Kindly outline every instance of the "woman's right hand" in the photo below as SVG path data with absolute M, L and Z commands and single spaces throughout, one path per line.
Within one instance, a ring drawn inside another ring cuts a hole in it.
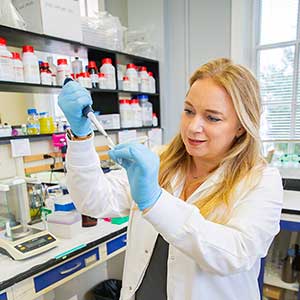
M 65 85 L 64 85 L 60 94 L 58 98 L 58 104 L 68 121 L 71 127 L 73 133 L 78 136 L 85 136 L 89 134 L 92 130 L 91 123 L 89 119 L 82 115 L 82 110 L 87 106 L 92 104 L 92 99 L 89 92 L 75 81 L 70 81 Z

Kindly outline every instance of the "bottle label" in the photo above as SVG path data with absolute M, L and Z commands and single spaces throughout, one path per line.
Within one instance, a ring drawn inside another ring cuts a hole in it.
M 0 80 L 4 80 L 13 81 L 14 79 L 14 75 L 13 64 L 12 59 L 8 56 L 0 55 Z

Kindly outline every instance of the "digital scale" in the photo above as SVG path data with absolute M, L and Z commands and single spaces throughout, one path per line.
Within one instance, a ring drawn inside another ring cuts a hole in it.
M 25 179 L 16 177 L 0 182 L 0 253 L 7 255 L 16 260 L 22 260 L 42 253 L 49 250 L 57 245 L 58 242 L 56 238 L 45 229 L 39 229 L 27 225 L 30 220 L 30 213 L 29 204 Z

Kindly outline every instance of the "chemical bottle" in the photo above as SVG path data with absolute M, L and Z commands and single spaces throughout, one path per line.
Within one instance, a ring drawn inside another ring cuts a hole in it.
M 27 134 L 30 135 L 36 135 L 40 133 L 40 126 L 37 111 L 35 108 L 31 108 L 27 110 L 28 115 L 27 122 Z
M 124 76 L 123 79 L 122 85 L 122 89 L 125 91 L 129 91 L 131 90 L 131 86 L 130 81 L 128 77 L 129 76 Z
M 57 67 L 57 76 L 56 81 L 57 79 L 57 84 L 61 86 L 63 85 L 65 79 L 69 77 L 70 77 L 71 72 L 68 64 L 67 59 L 58 59 L 57 62 L 58 66 Z
M 83 72 L 83 68 L 82 61 L 78 58 L 80 57 L 75 57 L 75 59 L 76 60 L 72 61 L 72 71 L 75 76 L 78 74 L 81 74 L 79 73 Z
M 6 46 L 6 41 L 5 39 L 0 37 L 0 80 L 10 81 L 14 81 L 14 69 L 12 55 L 8 50 Z
M 127 128 L 132 127 L 132 121 L 131 116 L 132 118 L 130 102 L 128 99 L 120 99 L 119 102 L 120 114 L 121 128 Z
M 118 89 L 121 90 L 123 89 L 122 83 L 123 75 L 122 65 L 120 65 L 117 61 L 117 75 L 118 85 Z
M 106 88 L 109 89 L 116 89 L 116 79 L 115 68 L 112 64 L 112 59 L 110 58 L 105 58 L 103 59 L 102 60 L 102 65 L 100 69 L 100 72 L 105 74 L 106 82 Z
M 23 64 L 21 60 L 20 54 L 17 52 L 12 52 L 13 63 L 14 75 L 14 80 L 18 82 L 24 82 L 24 69 Z
M 130 90 L 133 91 L 138 91 L 138 74 L 137 72 L 134 64 L 127 64 L 126 75 L 129 79 L 130 83 Z
M 140 107 L 138 99 L 132 99 L 131 102 L 131 111 L 132 113 L 133 127 L 141 127 L 143 126 L 142 121 L 142 114 L 141 105 Z
M 56 81 L 57 73 L 57 68 L 53 61 L 53 57 L 52 56 L 49 56 L 48 58 L 47 56 L 47 60 L 49 64 L 49 68 L 51 72 L 52 80 L 52 85 L 57 85 L 57 79 Z
M 85 83 L 84 79 L 83 72 L 82 72 L 78 74 L 76 74 L 76 79 L 79 84 L 84 87 Z
M 152 102 L 151 104 L 148 100 L 148 96 L 143 94 L 142 95 L 138 95 L 138 100 L 139 100 L 142 111 L 142 120 L 143 126 L 152 126 L 153 122 L 152 117 L 153 109 Z
M 90 76 L 91 75 L 87 72 L 82 72 L 83 76 L 84 87 L 87 88 L 92 88 L 92 84 Z
M 98 75 L 98 81 L 99 79 L 98 85 L 100 89 L 107 89 L 107 85 L 106 84 L 107 80 L 105 76 L 105 74 L 100 72 Z
M 92 89 L 93 88 L 98 88 L 98 84 L 99 80 L 97 66 L 96 67 L 96 62 L 94 61 L 89 61 L 88 64 L 88 71 L 90 76 L 91 82 Z
M 156 113 L 152 113 L 152 125 L 155 127 L 159 126 L 158 125 L 158 119 L 156 115 Z
M 52 74 L 49 68 L 49 63 L 47 62 L 42 62 L 41 67 L 41 84 L 48 85 L 52 85 Z
M 41 112 L 39 115 L 40 133 L 43 134 L 53 133 L 55 129 L 53 118 L 50 116 L 49 116 L 47 112 Z
M 156 93 L 156 83 L 152 72 L 148 72 L 149 88 L 149 93 Z
M 147 68 L 143 66 L 141 66 L 139 72 L 140 85 L 139 88 L 141 92 L 149 92 L 149 76 L 147 72 Z
M 22 47 L 23 53 L 23 57 L 22 57 L 24 69 L 24 81 L 28 83 L 40 83 L 40 78 L 39 65 L 37 57 L 34 53 L 34 49 L 31 45 L 26 45 Z

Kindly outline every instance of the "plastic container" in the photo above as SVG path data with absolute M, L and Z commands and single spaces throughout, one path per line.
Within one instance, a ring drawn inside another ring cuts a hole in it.
M 159 126 L 158 125 L 158 119 L 156 115 L 156 113 L 152 113 L 152 125 L 155 127 Z
M 130 91 L 131 87 L 131 84 L 129 79 L 128 76 L 124 76 L 123 79 L 122 85 L 122 89 L 125 91 Z
M 40 125 L 38 117 L 37 111 L 35 108 L 31 108 L 27 110 L 28 115 L 27 122 L 26 127 L 27 125 L 27 134 L 30 135 L 36 135 L 40 133 Z
M 52 56 L 49 56 L 48 58 L 47 56 L 47 60 L 49 64 L 49 68 L 51 72 L 52 80 L 52 85 L 57 85 L 57 79 L 56 81 L 57 73 L 57 68 L 53 61 L 53 57 Z
M 133 127 L 141 127 L 143 126 L 142 119 L 142 112 L 140 104 L 139 106 L 139 101 L 136 99 L 132 99 L 131 102 L 130 107 L 131 105 L 131 110 L 133 123 Z
M 112 64 L 112 62 L 111 58 L 106 58 L 102 59 L 102 65 L 100 69 L 100 72 L 104 74 L 107 81 L 106 82 L 106 88 L 109 89 L 116 89 L 116 79 L 115 68 Z
M 23 57 L 22 57 L 24 69 L 24 81 L 28 83 L 40 83 L 40 75 L 38 59 L 36 55 L 34 53 L 34 49 L 31 45 L 26 45 L 22 47 L 23 53 Z
M 151 93 L 156 93 L 156 82 L 153 76 L 153 73 L 152 72 L 148 72 L 149 88 L 148 92 Z
M 132 124 L 133 123 L 131 109 L 130 101 L 126 99 L 121 99 L 119 100 L 120 114 L 121 128 L 126 128 L 133 127 Z
M 121 90 L 123 89 L 122 85 L 123 75 L 122 65 L 118 64 L 117 65 L 117 73 L 118 85 L 118 89 Z
M 98 70 L 96 64 L 96 62 L 94 61 L 89 61 L 88 66 L 88 71 L 90 76 L 91 82 L 92 89 L 93 88 L 98 88 L 99 77 L 98 76 Z
M 82 71 L 83 73 L 83 68 L 82 61 L 78 58 L 80 57 L 75 57 L 75 59 L 76 60 L 72 61 L 72 72 L 75 76 L 76 78 L 76 75 L 81 73 Z
M 98 85 L 100 89 L 107 89 L 107 85 L 106 84 L 107 80 L 105 76 L 105 74 L 100 72 L 98 75 Z
M 12 52 L 13 65 L 14 75 L 14 80 L 18 82 L 24 82 L 24 67 L 19 53 L 17 52 Z
M 41 84 L 46 85 L 52 85 L 52 74 L 49 67 L 49 63 L 47 62 L 42 62 L 41 67 L 41 74 L 40 72 L 41 80 Z
M 46 112 L 41 112 L 39 115 L 40 133 L 42 134 L 46 134 L 53 133 L 55 130 L 54 122 L 52 117 L 47 115 L 49 114 Z
M 147 68 L 143 66 L 140 67 L 139 76 L 140 80 L 140 84 L 139 88 L 141 92 L 149 92 L 149 76 L 147 72 Z
M 139 90 L 138 85 L 138 74 L 137 72 L 134 64 L 127 64 L 126 75 L 129 79 L 130 83 L 130 90 L 133 91 L 137 91 Z
M 83 79 L 84 87 L 87 88 L 92 88 L 92 82 L 90 76 L 91 75 L 87 72 L 83 72 L 82 75 L 83 73 Z
M 0 80 L 10 81 L 14 81 L 14 69 L 12 57 L 13 57 L 10 51 L 9 52 L 6 46 L 6 41 L 5 39 L 0 37 Z
M 70 73 L 71 75 L 70 69 L 68 64 L 67 59 L 58 59 L 57 62 L 58 66 L 57 67 L 57 76 L 56 81 L 57 79 L 57 84 L 61 86 L 63 85 L 65 79 L 71 76 Z
M 138 95 L 138 100 L 139 100 L 142 111 L 142 120 L 143 126 L 152 126 L 153 122 L 152 117 L 153 109 L 152 102 L 151 104 L 148 100 L 148 96 L 143 94 L 142 95 Z

